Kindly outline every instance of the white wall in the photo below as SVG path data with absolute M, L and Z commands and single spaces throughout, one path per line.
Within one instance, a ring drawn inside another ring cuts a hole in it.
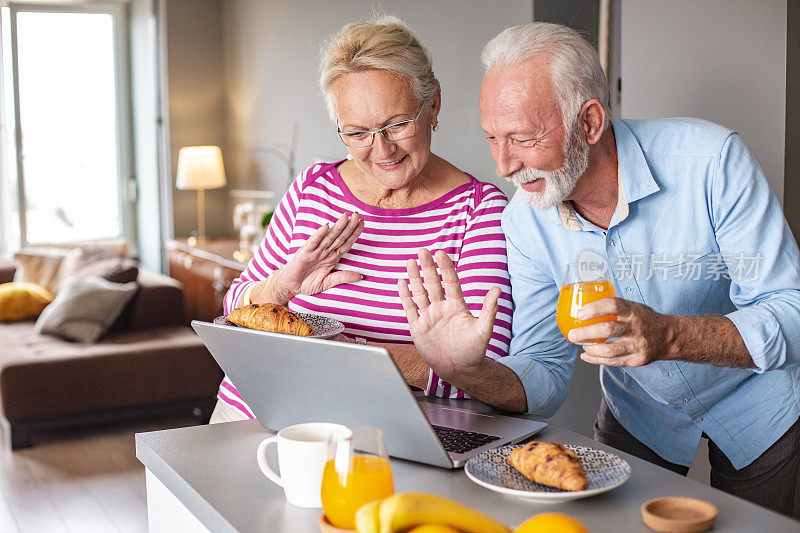
M 442 85 L 443 109 L 440 118 L 441 127 L 433 142 L 433 151 L 479 179 L 492 179 L 510 195 L 514 189 L 496 177 L 493 160 L 481 131 L 477 100 L 482 74 L 479 62 L 480 51 L 486 42 L 504 28 L 532 20 L 532 0 L 505 0 L 501 3 L 478 0 L 407 0 L 399 1 L 352 0 L 332 2 L 327 0 L 279 1 L 237 0 L 223 3 L 224 66 L 228 141 L 227 165 L 232 188 L 271 188 L 281 195 L 287 187 L 287 167 L 278 157 L 263 150 L 285 150 L 290 141 L 294 121 L 300 126 L 296 165 L 298 171 L 320 157 L 328 159 L 344 157 L 346 152 L 325 109 L 317 84 L 318 51 L 321 43 L 348 22 L 366 19 L 374 12 L 396 14 L 405 20 L 432 54 L 435 72 Z
M 736 130 L 754 151 L 776 196 L 782 202 L 784 173 L 787 3 L 782 0 L 621 0 L 621 73 L 622 79 L 621 116 L 631 118 L 690 116 L 704 118 Z

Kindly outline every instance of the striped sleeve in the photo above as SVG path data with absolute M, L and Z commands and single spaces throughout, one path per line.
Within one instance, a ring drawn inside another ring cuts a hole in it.
M 483 183 L 483 198 L 476 198 L 476 205 L 469 219 L 456 267 L 464 298 L 471 313 L 477 317 L 480 313 L 484 297 L 491 288 L 498 286 L 501 290 L 493 333 L 485 356 L 495 360 L 508 354 L 511 335 L 512 302 L 509 277 L 507 269 L 506 242 L 501 227 L 501 214 L 508 202 L 502 191 L 494 185 Z M 454 398 L 466 397 L 463 391 L 441 379 L 431 370 L 426 394 Z
M 307 169 L 298 176 L 277 206 L 263 239 L 246 268 L 239 277 L 234 280 L 224 298 L 223 303 L 225 315 L 233 310 L 245 290 L 255 282 L 268 279 L 269 275 L 287 262 L 301 191 L 305 176 L 314 168 Z
M 303 171 L 294 181 L 277 206 L 263 239 L 246 268 L 238 278 L 233 281 L 223 300 L 223 309 L 226 314 L 235 308 L 236 303 L 247 288 L 258 281 L 267 279 L 269 275 L 287 262 L 298 208 L 304 184 L 310 173 L 316 169 L 312 167 Z M 249 407 L 227 375 L 223 379 L 217 394 L 218 399 L 237 409 L 250 419 L 255 418 Z

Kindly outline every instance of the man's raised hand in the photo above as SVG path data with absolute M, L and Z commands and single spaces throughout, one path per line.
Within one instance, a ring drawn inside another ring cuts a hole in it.
M 476 370 L 482 363 L 491 337 L 501 291 L 498 287 L 491 288 L 485 296 L 479 317 L 475 318 L 469 310 L 462 294 L 461 287 L 454 265 L 444 250 L 436 252 L 435 261 L 428 249 L 419 249 L 418 254 L 420 268 L 413 259 L 409 259 L 406 265 L 410 286 L 402 279 L 398 280 L 398 289 L 401 301 L 410 326 L 411 336 L 421 356 L 438 375 L 448 381 L 457 380 L 459 375 Z M 437 262 L 441 273 L 441 279 L 436 268 Z

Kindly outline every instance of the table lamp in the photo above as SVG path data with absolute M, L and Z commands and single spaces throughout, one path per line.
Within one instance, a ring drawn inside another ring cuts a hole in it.
M 198 214 L 198 241 L 203 244 L 206 240 L 205 229 L 205 190 L 222 187 L 226 184 L 226 180 L 221 151 L 218 146 L 191 146 L 181 148 L 179 152 L 176 187 L 181 190 L 197 190 L 198 194 L 197 210 Z

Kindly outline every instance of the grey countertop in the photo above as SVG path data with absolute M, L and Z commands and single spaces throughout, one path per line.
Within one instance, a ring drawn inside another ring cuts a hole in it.
M 303 509 L 287 504 L 281 488 L 269 481 L 260 471 L 256 463 L 255 452 L 259 442 L 274 432 L 263 429 L 256 420 L 136 434 L 136 457 L 212 532 L 316 532 L 320 509 Z M 761 531 L 798 533 L 800 522 L 767 510 L 603 445 L 566 429 L 552 426 L 535 438 L 603 449 L 616 454 L 628 461 L 632 470 L 631 478 L 620 487 L 594 497 L 558 504 L 536 504 L 497 494 L 473 483 L 461 469 L 451 471 L 397 459 L 391 459 L 396 491 L 426 491 L 448 497 L 479 510 L 511 526 L 515 526 L 534 514 L 547 511 L 556 511 L 570 514 L 581 520 L 593 533 L 650 532 L 641 519 L 640 505 L 649 499 L 667 496 L 686 496 L 706 500 L 719 508 L 715 531 L 752 533 Z

